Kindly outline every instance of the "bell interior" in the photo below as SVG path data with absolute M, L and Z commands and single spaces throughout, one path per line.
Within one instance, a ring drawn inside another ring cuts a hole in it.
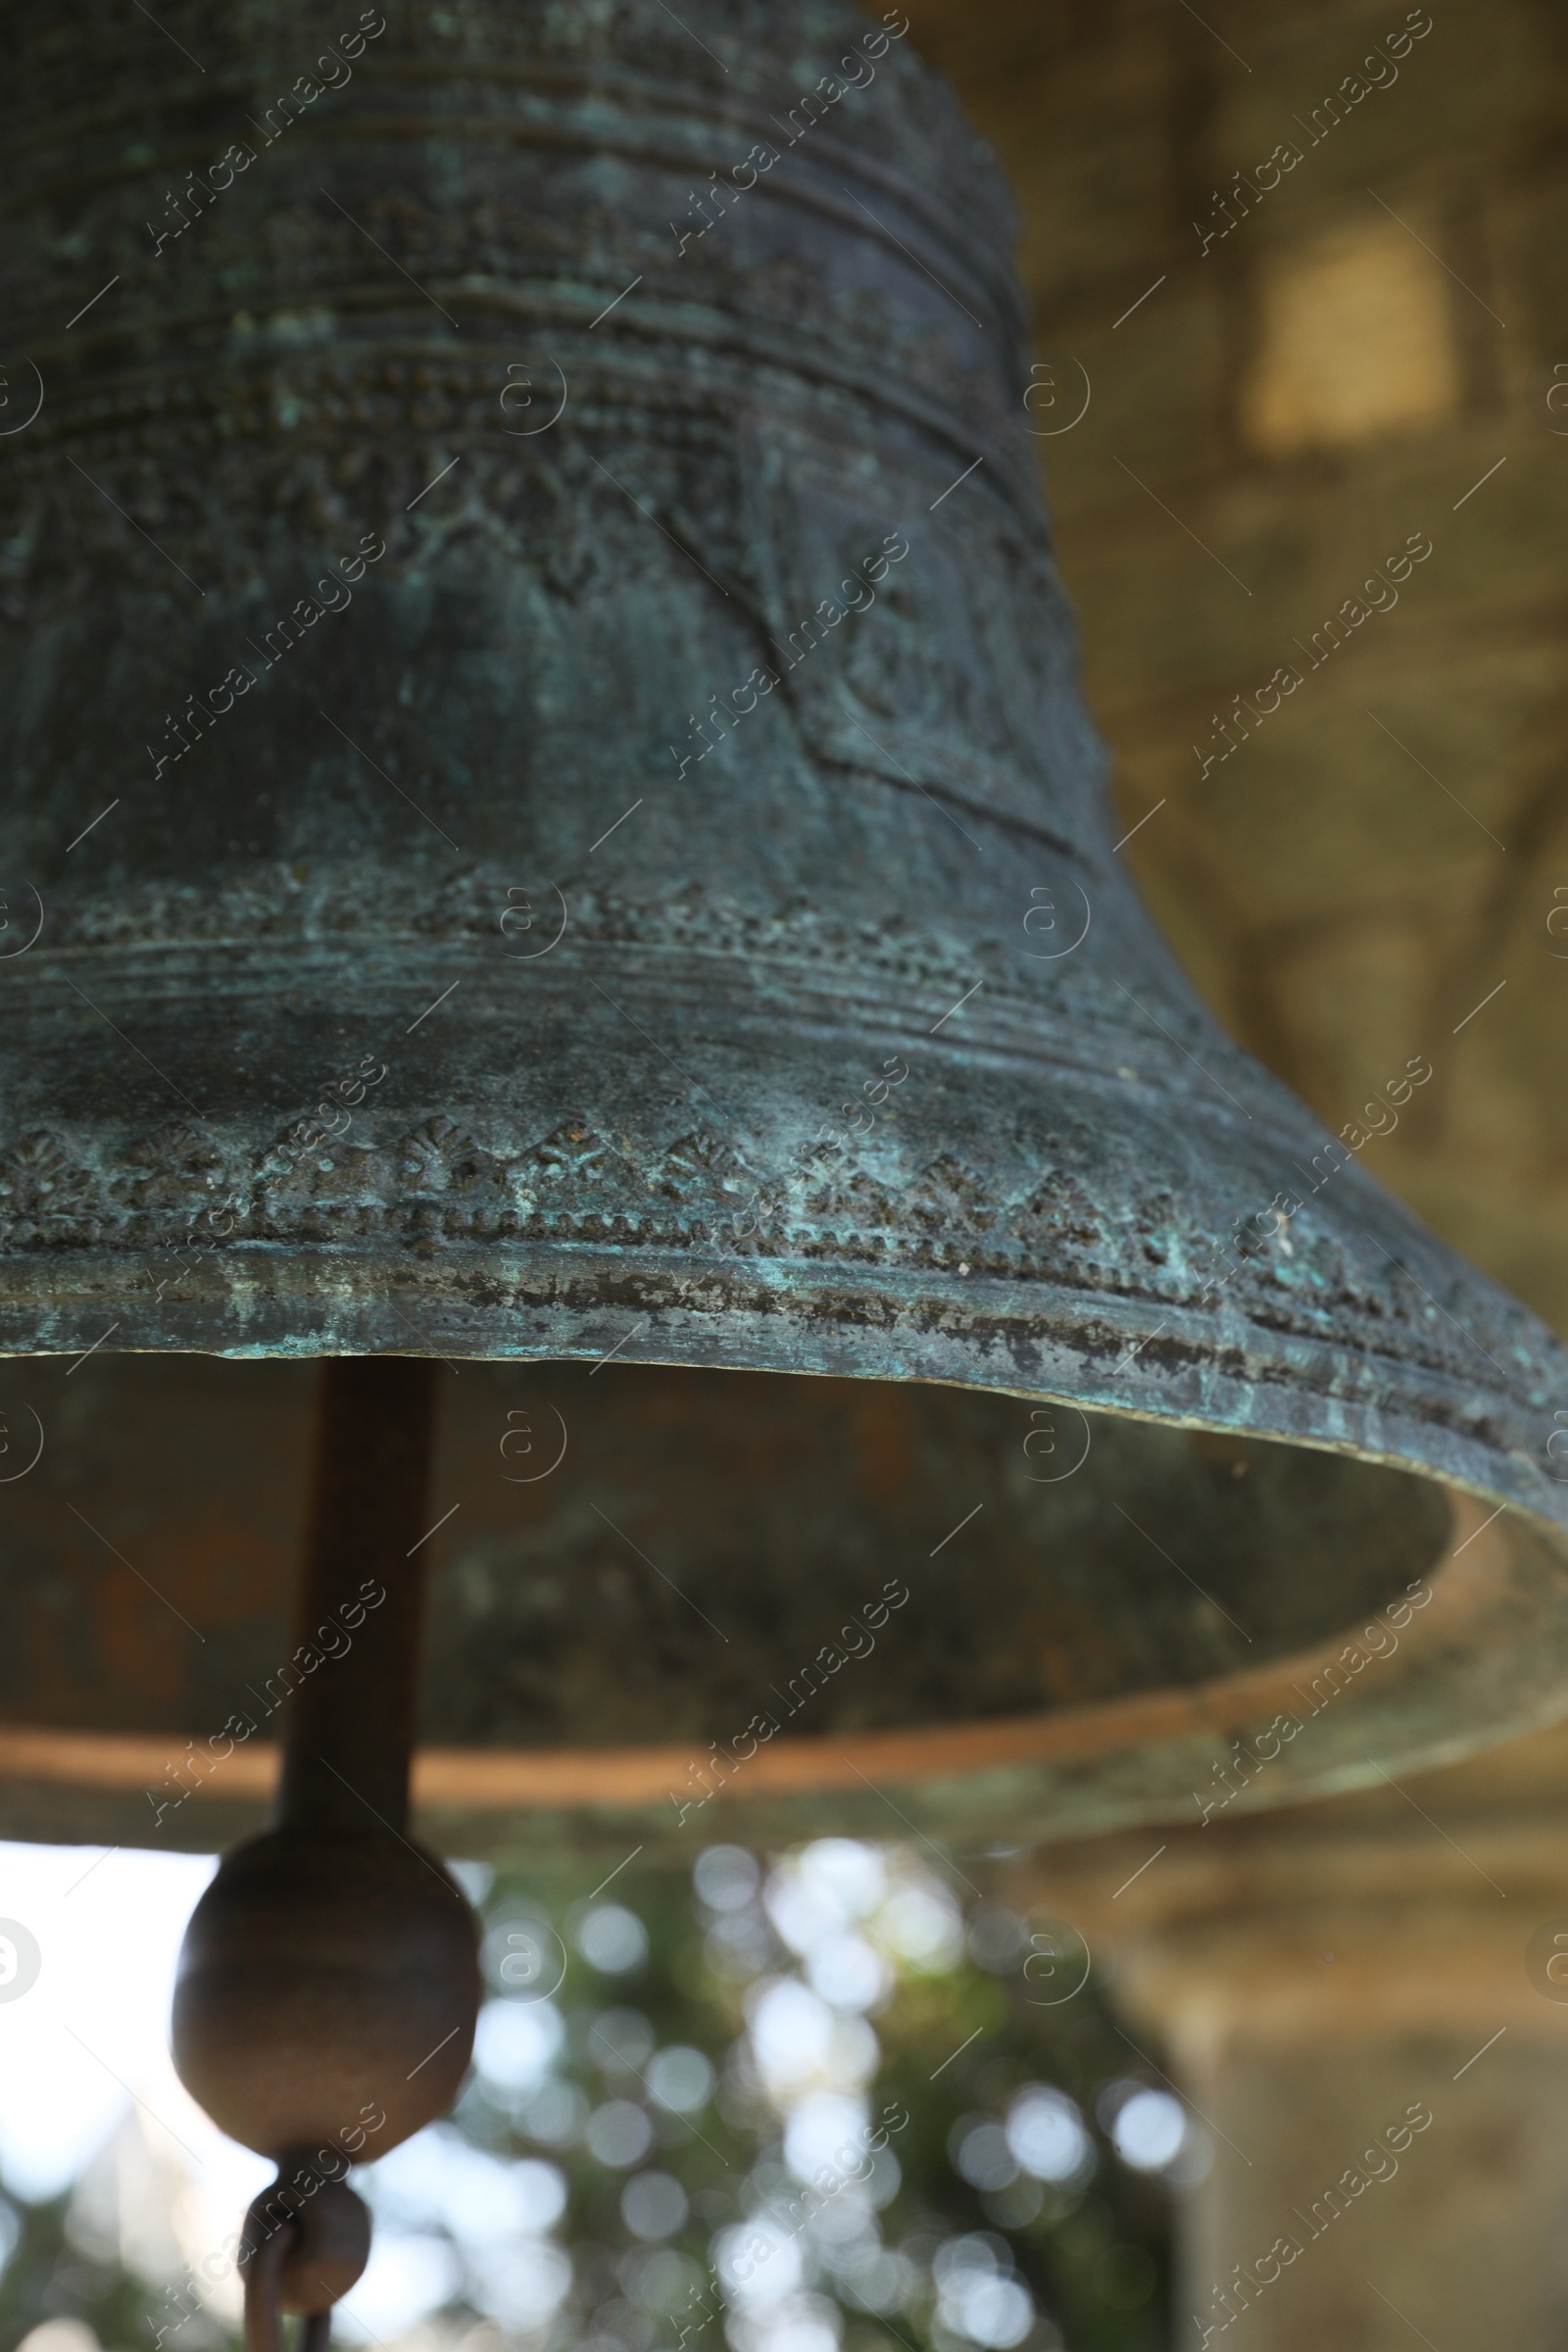
M 420 1712 L 421 1740 L 444 1748 L 607 1749 L 946 1726 L 1068 1708 L 1228 1677 L 1304 1649 L 1397 1599 L 1443 1556 L 1452 1530 L 1446 1492 L 1433 1481 L 1351 1457 L 945 1386 L 631 1364 L 456 1362 L 440 1374 Z M 317 1370 L 312 1363 L 144 1356 L 0 1365 L 1 1514 L 9 1573 L 0 1592 L 0 1719 L 4 1725 L 213 1738 L 233 1716 L 266 1739 L 292 1684 L 292 1616 Z M 49 1440 L 30 1471 L 35 1420 Z

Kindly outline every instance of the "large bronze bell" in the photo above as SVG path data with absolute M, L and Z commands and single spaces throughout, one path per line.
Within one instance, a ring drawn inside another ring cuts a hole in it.
M 0 1826 L 24 1834 L 212 1840 L 263 1816 L 274 1771 L 267 1705 L 286 1638 L 314 1356 L 439 1356 L 431 1659 L 416 1791 L 427 1827 L 467 1846 L 690 1837 L 682 1803 L 757 1836 L 911 1815 L 966 1839 L 1180 1812 L 1370 1615 L 1395 1611 L 1397 1638 L 1258 1779 L 1255 1801 L 1344 1783 L 1379 1755 L 1447 1755 L 1557 1711 L 1565 1689 L 1563 1352 L 1536 1321 L 1437 1245 L 1289 1095 L 1216 1030 L 1152 931 L 1117 857 L 1038 491 L 1010 213 L 996 171 L 903 30 L 831 0 L 468 4 L 321 24 L 290 0 L 67 22 L 28 0 L 14 15 L 3 555 L 5 989 L 0 1321 L 7 1446 Z M 1420 1057 L 1385 1093 L 1408 1102 L 1433 1065 Z
M 309 1762 L 348 1740 L 400 1841 L 408 1726 L 372 1727 L 364 1692 L 412 1677 L 417 1572 L 430 1571 L 416 1820 L 447 1850 L 687 1848 L 695 1837 L 919 1827 L 967 1844 L 1186 1814 L 1235 1755 L 1266 1753 L 1242 1801 L 1269 1803 L 1462 1750 L 1561 1711 L 1568 1691 L 1568 1389 L 1560 1345 L 1369 1181 L 1355 1156 L 1381 1107 L 1333 1136 L 1217 1030 L 1151 926 L 1119 861 L 1038 489 L 1010 214 L 998 174 L 904 27 L 832 0 L 466 0 L 322 23 L 295 0 L 67 17 L 20 0 L 11 17 L 4 582 L 2 1373 L 0 1830 L 209 1846 L 264 1820 L 292 1724 L 283 1834 L 331 1841 L 356 1813 Z M 183 2064 L 221 2112 L 224 2020 L 268 1842 L 226 1866 L 190 1957 Z M 288 1630 L 317 1357 L 428 1359 L 332 1371 L 304 1618 Z M 472 1950 L 380 1841 L 407 1952 L 452 1932 L 457 2008 Z M 246 2114 L 232 2126 L 288 2157 L 315 2120 Z M 324 1893 L 301 1983 L 323 1983 L 341 1919 Z M 1419 1055 L 1383 1092 L 1402 1106 L 1436 1066 Z M 1299 1739 L 1274 1728 L 1323 1685 Z

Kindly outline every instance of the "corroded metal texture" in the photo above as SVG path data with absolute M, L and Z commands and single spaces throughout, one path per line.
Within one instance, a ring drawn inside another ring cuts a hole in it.
M 824 0 L 423 7 L 365 16 L 327 52 L 316 10 L 177 0 L 159 20 L 69 22 L 17 0 L 8 89 L 5 307 L 43 394 L 35 419 L 0 444 L 6 1012 L 0 1043 L 0 1344 L 13 1350 L 566 1357 L 945 1383 L 1366 1456 L 1507 1504 L 1492 1663 L 1452 1651 L 1387 1739 L 1431 1753 L 1563 1704 L 1564 1351 L 1529 1315 L 1443 1250 L 1288 1093 L 1217 1031 L 1152 928 L 1116 856 L 1038 488 L 1007 206 L 994 169 L 898 28 Z M 1398 1103 L 1426 1081 L 1420 1062 L 1385 1090 Z

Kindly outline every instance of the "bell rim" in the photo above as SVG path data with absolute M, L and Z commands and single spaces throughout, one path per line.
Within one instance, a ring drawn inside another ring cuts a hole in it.
M 1212 1751 L 1275 1735 L 1280 1769 L 1219 1801 L 1247 1812 L 1310 1801 L 1385 1778 L 1374 1753 L 1415 1770 L 1451 1762 L 1568 1714 L 1568 1619 L 1552 1587 L 1568 1580 L 1568 1539 L 1537 1523 L 1553 1578 L 1532 1592 L 1529 1529 L 1510 1534 L 1477 1497 L 1449 1489 L 1448 1545 L 1418 1582 L 1428 1598 L 1401 1606 L 1436 1610 L 1403 1643 L 1404 1665 L 1363 1693 L 1343 1663 L 1360 1621 L 1253 1670 L 1051 1710 L 914 1728 L 794 1737 L 738 1761 L 735 1776 L 670 1817 L 670 1782 L 704 1767 L 682 1746 L 549 1748 L 419 1746 L 414 1755 L 414 1831 L 438 1851 L 535 1858 L 559 1843 L 576 1855 L 616 1849 L 632 1837 L 652 1861 L 680 1859 L 690 1847 L 685 1814 L 716 1802 L 700 1835 L 777 1844 L 827 1833 L 899 1835 L 886 1809 L 913 1833 L 1049 1842 L 1187 1820 L 1201 1797 L 1190 1783 L 1234 1761 Z M 39 1836 L 36 1808 L 99 1800 L 94 1827 L 58 1842 L 99 1842 L 103 1799 L 125 1804 L 125 1843 L 137 1843 L 129 1813 L 169 1760 L 170 1736 L 0 1724 L 0 1835 Z M 182 1850 L 211 1851 L 264 1826 L 276 1788 L 281 1750 L 259 1740 L 236 1748 L 194 1800 L 172 1842 Z M 1337 1665 L 1342 1676 L 1312 1716 L 1344 1693 L 1331 1749 L 1309 1768 L 1289 1755 L 1277 1729 Z M 910 1812 L 884 1793 L 890 1783 Z
M 393 1267 L 371 1247 L 227 1245 L 211 1251 L 181 1299 L 126 1300 L 133 1252 L 71 1250 L 72 1293 L 63 1293 L 61 1259 L 13 1253 L 0 1269 L 0 1358 L 193 1353 L 230 1361 L 408 1354 L 479 1362 L 596 1361 L 968 1389 L 1120 1418 L 1301 1446 L 1418 1474 L 1524 1511 L 1560 1535 L 1568 1528 L 1568 1480 L 1550 1472 L 1549 1370 L 1568 1350 L 1531 1312 L 1417 1228 L 1427 1251 L 1447 1261 L 1476 1295 L 1492 1294 L 1531 1345 L 1517 1383 L 1467 1381 L 1400 1354 L 1267 1327 L 1227 1301 L 1210 1321 L 1183 1302 L 1154 1319 L 1155 1299 L 950 1269 L 865 1265 L 824 1256 L 762 1257 L 582 1243 L 403 1245 Z M 1537 1414 L 1545 1433 L 1540 1460 L 1522 1441 Z M 1157 1340 L 1183 1359 L 1173 1371 L 1149 1352 Z M 1494 1434 L 1473 1434 L 1487 1411 Z

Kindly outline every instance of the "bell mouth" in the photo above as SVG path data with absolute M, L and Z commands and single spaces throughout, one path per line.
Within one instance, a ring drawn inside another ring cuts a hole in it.
M 767 1843 L 833 1827 L 898 1837 L 907 1825 L 964 1842 L 1037 1838 L 1307 1796 L 1375 1777 L 1376 1765 L 1439 1761 L 1561 1711 L 1568 1634 L 1563 1561 L 1545 1529 L 1424 1475 L 1341 1451 L 938 1385 L 601 1362 L 454 1363 L 441 1378 L 416 1804 L 422 1833 L 446 1850 L 495 1855 L 730 1837 Z M 163 1356 L 0 1366 L 7 1426 L 35 1413 L 57 1441 L 0 1494 L 10 1575 L 0 1610 L 0 1833 L 208 1848 L 258 1824 L 275 1782 L 275 1742 L 289 1693 L 353 1641 L 346 1621 L 322 1625 L 311 1656 L 292 1648 L 288 1627 L 314 1380 L 309 1364 Z M 84 1623 L 106 1629 L 94 1649 L 64 1638 Z

